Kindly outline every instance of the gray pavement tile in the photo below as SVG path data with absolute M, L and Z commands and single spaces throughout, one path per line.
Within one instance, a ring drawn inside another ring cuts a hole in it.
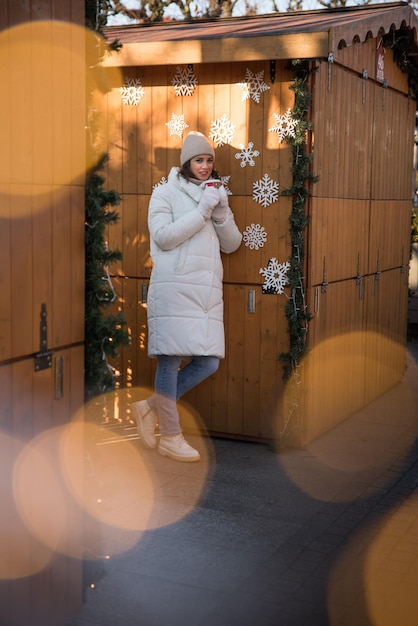
M 190 540 L 229 549 L 245 547 L 245 551 L 270 554 L 292 536 L 297 527 L 293 524 L 269 518 L 264 518 L 246 513 L 232 513 L 198 507 L 178 523 L 161 529 L 161 534 L 170 539 L 177 540 L 185 537 Z
M 276 602 L 281 597 L 290 597 L 295 593 L 300 592 L 302 588 L 302 584 L 309 576 L 305 576 L 304 572 L 292 568 L 292 565 L 287 565 L 284 567 L 280 567 L 280 563 L 270 561 L 268 567 L 264 566 L 264 570 L 259 579 L 264 583 L 261 591 L 260 589 L 261 596 L 271 601 L 277 596 Z
M 255 601 L 251 596 L 239 594 L 229 595 L 224 598 L 220 597 L 207 617 L 196 623 L 200 626 L 253 626 L 257 625 L 262 626 L 271 626 L 286 625 L 282 620 L 282 609 L 275 603 Z
M 253 488 L 247 487 L 244 493 L 241 485 L 217 485 L 206 497 L 204 503 L 205 508 L 241 515 L 249 514 L 262 520 L 267 519 L 275 520 L 290 524 L 298 525 L 303 523 L 321 508 L 321 503 L 310 499 L 303 500 L 297 493 L 291 494 L 279 491 L 274 493 L 263 485 L 253 486 Z
M 302 561 L 311 561 L 315 563 L 320 563 L 324 561 L 326 557 L 326 556 L 323 552 L 309 548 L 310 549 L 306 549 L 301 552 L 300 557 Z
M 129 573 L 134 577 L 138 575 L 148 576 L 185 585 L 190 585 L 218 591 L 225 589 L 236 590 L 241 582 L 247 578 L 266 558 L 262 552 L 246 551 L 244 544 L 240 550 L 235 546 L 231 549 L 202 542 L 191 541 L 185 538 L 170 542 L 162 539 L 157 533 L 144 545 L 139 544 L 133 553 L 113 559 L 114 567 L 121 571 Z
M 304 598 L 302 601 L 297 599 L 291 599 L 286 602 L 286 612 L 298 616 L 301 621 L 301 624 L 305 623 L 309 623 L 311 617 L 315 612 L 316 607 L 317 609 L 317 602 L 307 602 Z
M 82 619 L 105 626 L 161 626 L 166 623 L 175 626 L 187 624 L 199 624 L 201 619 L 211 610 L 218 597 L 218 592 L 198 586 L 180 584 L 150 575 L 133 574 L 120 570 L 116 571 L 110 570 L 106 575 L 98 588 L 90 593 L 86 600 Z M 82 621 L 76 619 L 70 626 L 82 626 Z

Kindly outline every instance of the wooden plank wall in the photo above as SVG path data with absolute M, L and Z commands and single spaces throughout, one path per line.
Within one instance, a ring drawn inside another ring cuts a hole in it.
M 0 622 L 9 626 L 58 626 L 65 623 L 80 607 L 82 596 L 81 532 L 79 512 L 72 514 L 72 558 L 51 552 L 22 522 L 12 488 L 12 466 L 29 441 L 33 445 L 53 429 L 67 423 L 83 405 L 84 333 L 84 187 L 85 165 L 85 58 L 84 0 L 2 1 L 0 15 L 0 86 L 2 95 L 0 105 L 0 283 L 2 296 L 0 300 L 0 435 L 3 476 L 0 551 Z M 52 351 L 52 367 L 36 372 L 34 355 L 40 351 L 41 307 L 44 303 L 47 311 L 47 348 Z M 34 478 L 33 496 L 40 487 L 46 494 L 47 486 Z M 50 463 L 56 463 L 55 453 L 48 449 Z
M 293 103 L 293 94 L 288 88 L 291 76 L 282 63 L 277 63 L 275 83 L 271 83 L 269 63 L 194 65 L 198 86 L 193 96 L 176 96 L 171 81 L 177 70 L 176 66 L 125 68 L 123 76 L 140 79 L 146 93 L 138 106 L 122 105 L 119 90 L 121 83 L 115 84 L 106 98 L 107 115 L 104 143 L 108 142 L 110 158 L 107 169 L 107 184 L 123 195 L 120 225 L 109 230 L 109 247 L 122 250 L 123 262 L 114 268 L 120 290 L 123 310 L 132 333 L 133 345 L 122 350 L 117 366 L 122 372 L 124 386 L 132 366 L 134 386 L 148 389 L 152 388 L 155 364 L 146 357 L 146 310 L 141 304 L 141 290 L 146 288 L 151 269 L 147 223 L 147 209 L 152 188 L 168 175 L 170 168 L 178 165 L 183 138 L 170 135 L 167 125 L 173 114 L 183 115 L 189 130 L 198 130 L 208 135 L 212 122 L 225 114 L 237 126 L 232 144 L 216 148 L 216 167 L 221 175 L 229 176 L 230 203 L 241 231 L 252 224 L 264 225 L 267 235 L 267 244 L 258 250 L 251 250 L 243 244 L 238 252 L 224 256 L 227 357 L 216 374 L 189 395 L 186 401 L 200 414 L 206 428 L 212 432 L 254 438 L 274 438 L 281 424 L 282 367 L 277 355 L 288 350 L 287 324 L 284 317 L 285 295 L 262 295 L 260 270 L 273 256 L 283 263 L 289 258 L 288 216 L 291 208 L 291 200 L 285 197 L 265 208 L 252 199 L 253 183 L 266 173 L 284 189 L 291 185 L 291 153 L 286 143 L 279 144 L 276 134 L 268 131 L 275 123 L 273 113 L 283 114 Z M 256 73 L 264 70 L 264 79 L 270 88 L 261 95 L 260 103 L 242 100 L 242 91 L 236 83 L 243 82 L 247 68 Z M 255 166 L 242 167 L 235 157 L 241 143 L 246 146 L 251 140 L 261 156 L 255 159 Z M 248 289 L 255 290 L 256 313 L 248 313 Z
M 310 353 L 306 363 L 306 387 L 303 441 L 309 441 L 378 396 L 401 379 L 404 371 L 407 315 L 407 286 L 412 188 L 413 142 L 415 119 L 415 102 L 408 98 L 407 79 L 395 65 L 391 50 L 386 51 L 385 68 L 388 84 L 385 88 L 374 79 L 377 40 L 371 40 L 362 45 L 355 45 L 337 52 L 335 64 L 320 64 L 314 79 L 314 154 L 313 169 L 321 178 L 312 190 L 308 247 L 309 306 L 314 315 L 309 332 Z M 369 79 L 361 79 L 362 69 L 368 69 Z

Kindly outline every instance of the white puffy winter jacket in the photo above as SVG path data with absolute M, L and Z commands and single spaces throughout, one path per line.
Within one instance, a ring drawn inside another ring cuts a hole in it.
M 179 169 L 175 167 L 169 173 L 168 182 L 155 188 L 150 199 L 148 218 L 153 266 L 147 300 L 148 330 L 148 352 L 151 357 L 159 355 L 196 356 L 216 356 L 223 359 L 225 352 L 223 309 L 223 267 L 220 252 L 232 253 L 240 246 L 242 236 L 235 223 L 232 212 L 229 208 L 227 218 L 222 224 L 217 224 L 210 219 L 205 220 L 197 208 L 203 189 L 179 175 Z

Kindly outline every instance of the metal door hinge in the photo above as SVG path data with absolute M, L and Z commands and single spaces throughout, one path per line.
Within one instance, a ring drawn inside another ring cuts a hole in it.
M 41 371 L 52 367 L 52 359 L 53 351 L 47 351 L 47 315 L 46 304 L 42 303 L 41 307 L 40 334 L 40 352 L 35 355 L 35 371 Z

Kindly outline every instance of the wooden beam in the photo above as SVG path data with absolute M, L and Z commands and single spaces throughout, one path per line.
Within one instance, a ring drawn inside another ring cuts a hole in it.
M 120 51 L 106 56 L 101 64 L 106 67 L 172 65 L 190 63 L 212 63 L 301 58 L 327 58 L 329 50 L 329 32 L 323 32 L 291 34 L 272 36 L 240 38 L 236 37 L 217 39 L 183 40 L 156 42 L 125 43 Z

